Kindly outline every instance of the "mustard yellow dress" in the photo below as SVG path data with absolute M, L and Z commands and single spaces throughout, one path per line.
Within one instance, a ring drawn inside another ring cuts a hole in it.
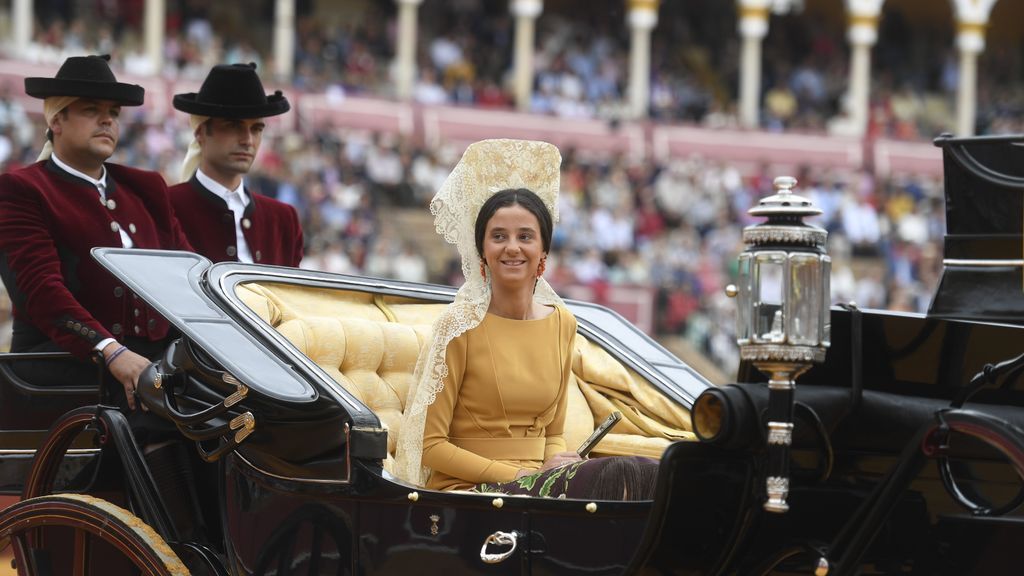
M 577 324 L 571 312 L 560 306 L 543 318 L 531 320 L 512 320 L 488 313 L 480 324 L 450 342 L 446 352 L 448 375 L 435 402 L 428 407 L 425 423 L 422 462 L 432 470 L 426 488 L 438 490 L 470 489 L 482 483 L 499 483 L 513 480 L 520 469 L 537 470 L 547 457 L 567 450 L 563 436 L 569 382 Z

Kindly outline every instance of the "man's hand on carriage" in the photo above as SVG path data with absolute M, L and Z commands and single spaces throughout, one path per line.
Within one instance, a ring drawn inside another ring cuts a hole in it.
M 136 410 L 136 393 L 139 377 L 142 372 L 151 362 L 147 359 L 115 342 L 108 345 L 103 349 L 103 354 L 108 370 L 124 388 L 128 405 L 131 410 Z M 148 411 L 147 407 L 142 403 L 142 409 Z

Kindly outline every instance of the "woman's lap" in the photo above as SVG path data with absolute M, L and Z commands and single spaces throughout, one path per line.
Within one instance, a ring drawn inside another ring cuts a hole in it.
M 475 489 L 481 492 L 493 492 L 514 495 L 524 495 L 540 497 L 607 500 L 643 500 L 652 498 L 658 463 L 655 459 L 637 456 L 596 458 L 584 460 L 549 470 L 538 472 L 509 482 L 480 484 Z

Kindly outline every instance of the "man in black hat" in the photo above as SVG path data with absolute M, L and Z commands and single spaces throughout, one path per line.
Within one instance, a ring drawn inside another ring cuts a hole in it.
M 101 362 L 121 386 L 114 386 L 112 401 L 135 410 L 134 392 L 139 374 L 149 363 L 146 357 L 161 352 L 170 328 L 167 322 L 122 285 L 90 256 L 91 247 L 114 247 L 192 250 L 171 209 L 164 180 L 159 174 L 105 162 L 118 144 L 120 107 L 142 105 L 144 93 L 143 87 L 118 82 L 108 66 L 109 56 L 68 57 L 54 78 L 25 78 L 26 94 L 43 99 L 48 138 L 37 164 L 0 176 L 0 273 L 14 304 L 12 352 L 70 351 L 83 362 L 17 362 L 13 369 L 27 380 L 40 386 L 96 381 L 95 366 L 84 361 L 91 356 Z
M 266 118 L 287 112 L 291 107 L 280 91 L 267 95 L 252 63 L 214 66 L 198 92 L 174 95 L 173 107 L 190 115 L 190 124 L 194 137 L 183 166 L 182 183 L 170 188 L 171 201 L 187 237 L 198 252 L 214 261 L 236 261 L 297 267 L 303 256 L 303 235 L 295 209 L 289 205 L 253 192 L 244 185 L 243 177 L 250 169 L 261 144 Z

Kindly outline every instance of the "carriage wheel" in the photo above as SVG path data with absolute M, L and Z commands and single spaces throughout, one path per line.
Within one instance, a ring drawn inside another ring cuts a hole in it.
M 159 576 L 188 575 L 188 570 L 162 538 L 150 527 L 128 511 L 102 499 L 81 494 L 44 495 L 19 502 L 0 513 L 0 550 L 13 543 L 19 575 L 62 574 L 85 576 L 92 574 L 138 574 Z

